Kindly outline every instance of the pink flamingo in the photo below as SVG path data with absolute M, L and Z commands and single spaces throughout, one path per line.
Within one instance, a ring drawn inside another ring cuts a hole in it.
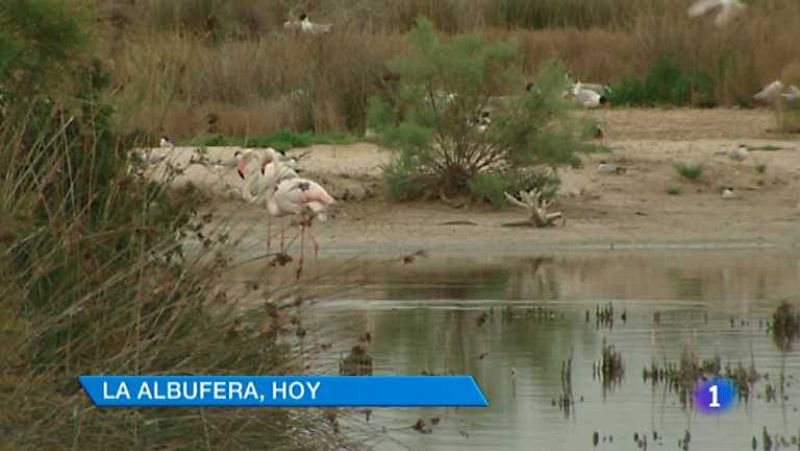
M 298 177 L 296 170 L 282 163 L 281 158 L 285 158 L 276 150 L 269 148 L 264 149 L 248 149 L 236 153 L 237 163 L 236 168 L 237 172 L 244 182 L 242 186 L 242 198 L 251 203 L 268 202 L 269 198 L 274 192 L 281 181 Z M 271 251 L 271 240 L 272 236 L 271 229 L 271 215 L 267 217 L 267 251 Z M 282 230 L 281 237 L 281 252 L 283 252 L 284 242 Z M 253 157 L 259 158 L 254 165 Z
M 267 203 L 270 215 L 277 217 L 292 215 L 299 216 L 300 238 L 300 246 L 301 250 L 297 275 L 299 277 L 303 267 L 304 257 L 305 234 L 307 229 L 312 241 L 315 258 L 319 250 L 318 240 L 310 229 L 314 218 L 318 218 L 323 221 L 326 219 L 326 212 L 333 208 L 336 203 L 335 199 L 319 184 L 311 180 L 300 178 L 292 178 L 280 182 L 274 192 L 269 197 Z

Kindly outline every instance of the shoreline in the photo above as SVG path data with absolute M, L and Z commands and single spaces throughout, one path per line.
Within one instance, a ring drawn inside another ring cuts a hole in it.
M 580 113 L 591 116 L 607 131 L 602 143 L 613 151 L 583 156 L 583 167 L 558 169 L 562 182 L 553 210 L 563 211 L 566 225 L 540 229 L 501 226 L 523 219 L 523 210 L 511 205 L 498 211 L 476 200 L 459 209 L 437 202 L 391 202 L 386 199 L 380 168 L 390 160 L 392 152 L 367 142 L 342 145 L 318 145 L 289 152 L 307 155 L 301 160 L 302 176 L 316 180 L 341 202 L 328 222 L 315 222 L 313 229 L 320 241 L 320 259 L 350 257 L 385 258 L 424 250 L 433 255 L 520 255 L 538 252 L 608 251 L 761 249 L 771 248 L 798 249 L 800 245 L 800 140 L 773 136 L 768 130 L 774 116 L 767 110 L 662 110 L 622 109 Z M 226 224 L 233 237 L 243 239 L 236 251 L 243 260 L 266 253 L 266 209 L 244 203 L 238 194 L 239 178 L 231 168 L 190 167 L 175 181 L 176 185 L 191 183 L 210 195 L 209 209 L 217 225 Z M 698 180 L 683 179 L 675 169 L 676 163 L 691 163 L 704 168 Z M 742 143 L 752 148 L 745 161 L 733 161 L 724 154 Z M 238 148 L 207 148 L 211 161 L 230 159 Z M 596 167 L 601 160 L 627 167 L 625 174 L 603 174 Z M 187 162 L 194 148 L 175 148 L 170 159 Z M 735 187 L 735 198 L 725 199 L 720 196 L 720 186 Z M 709 126 L 716 131 L 709 137 Z

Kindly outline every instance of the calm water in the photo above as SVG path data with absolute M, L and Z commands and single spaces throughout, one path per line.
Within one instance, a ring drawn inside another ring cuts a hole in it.
M 379 450 L 408 449 L 454 450 L 471 449 L 504 450 L 636 449 L 634 433 L 648 435 L 648 449 L 678 449 L 678 440 L 691 432 L 690 450 L 750 449 L 753 435 L 762 449 L 762 427 L 787 438 L 800 434 L 800 343 L 795 343 L 794 351 L 780 352 L 766 331 L 766 321 L 782 299 L 797 302 L 800 296 L 800 254 L 774 251 L 700 251 L 696 252 L 601 253 L 589 254 L 570 253 L 508 259 L 421 259 L 412 265 L 373 269 L 358 273 L 359 288 L 344 298 L 319 302 L 304 313 L 310 344 L 330 343 L 333 347 L 312 354 L 312 372 L 337 373 L 339 360 L 366 330 L 373 336 L 368 349 L 374 360 L 374 374 L 456 373 L 474 375 L 492 405 L 485 409 L 373 409 L 368 423 L 362 411 L 348 411 L 342 430 Z M 770 375 L 753 386 L 757 396 L 722 416 L 709 416 L 681 406 L 678 395 L 643 380 L 642 370 L 654 363 L 677 363 L 687 347 L 703 360 L 719 355 L 724 365 L 750 364 L 752 359 L 758 372 Z M 593 363 L 600 359 L 604 338 L 623 356 L 624 378 L 608 390 L 593 375 Z M 574 408 L 567 414 L 552 402 L 562 394 L 561 367 L 571 354 Z M 764 395 L 768 383 L 776 384 L 782 369 L 787 378 L 786 399 L 766 403 Z M 611 303 L 615 311 L 613 328 L 595 324 L 595 307 Z M 410 427 L 419 419 L 440 418 L 432 433 L 421 434 Z M 591 442 L 595 430 L 601 439 L 596 449 Z

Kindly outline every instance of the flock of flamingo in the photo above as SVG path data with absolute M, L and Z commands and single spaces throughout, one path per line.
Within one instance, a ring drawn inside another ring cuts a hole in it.
M 319 244 L 311 228 L 314 219 L 326 220 L 326 213 L 337 204 L 335 200 L 319 183 L 312 180 L 299 177 L 296 168 L 297 161 L 272 148 L 255 148 L 235 152 L 236 171 L 242 180 L 241 193 L 244 200 L 253 204 L 266 206 L 267 214 L 267 248 L 269 253 L 272 247 L 272 218 L 292 216 L 296 219 L 288 227 L 296 223 L 300 229 L 300 255 L 298 263 L 298 278 L 302 271 L 305 255 L 305 236 L 307 232 L 311 240 L 315 257 L 319 252 Z M 286 247 L 285 236 L 286 227 L 282 227 L 280 233 L 280 255 L 285 256 Z

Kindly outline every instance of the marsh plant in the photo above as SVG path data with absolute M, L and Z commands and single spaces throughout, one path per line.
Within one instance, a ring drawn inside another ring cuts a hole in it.
M 479 34 L 460 35 L 448 40 L 438 34 L 429 20 L 420 17 L 408 35 L 409 55 L 392 60 L 386 65 L 399 79 L 397 86 L 384 96 L 370 99 L 369 124 L 380 136 L 383 144 L 394 150 L 394 156 L 384 174 L 390 196 L 396 200 L 435 195 L 471 194 L 477 197 L 488 197 L 490 202 L 498 203 L 498 186 L 511 179 L 510 175 L 522 168 L 543 168 L 579 164 L 578 152 L 592 150 L 593 146 L 579 142 L 581 126 L 568 115 L 573 105 L 563 94 L 567 86 L 564 67 L 559 62 L 542 65 L 535 79 L 536 88 L 503 97 L 505 87 L 519 85 L 519 56 L 516 42 L 491 40 Z M 474 123 L 483 116 L 493 104 L 490 125 L 482 127 Z
M 314 420 L 316 413 L 267 410 L 141 409 L 103 410 L 93 407 L 75 380 L 80 374 L 120 374 L 285 373 L 294 371 L 290 350 L 269 331 L 280 330 L 280 316 L 239 308 L 220 283 L 230 262 L 225 253 L 226 236 L 211 225 L 208 216 L 198 214 L 199 197 L 193 189 L 174 191 L 140 176 L 128 151 L 135 144 L 116 133 L 113 108 L 103 99 L 111 82 L 102 64 L 91 57 L 90 23 L 73 2 L 39 0 L 0 6 L 0 84 L 5 90 L 0 132 L 0 328 L 3 338 L 0 342 L 0 422 L 4 443 L 9 449 L 51 449 L 254 448 L 267 443 L 282 449 L 326 449 L 338 441 L 325 424 Z M 313 444 L 303 432 L 315 427 Z

